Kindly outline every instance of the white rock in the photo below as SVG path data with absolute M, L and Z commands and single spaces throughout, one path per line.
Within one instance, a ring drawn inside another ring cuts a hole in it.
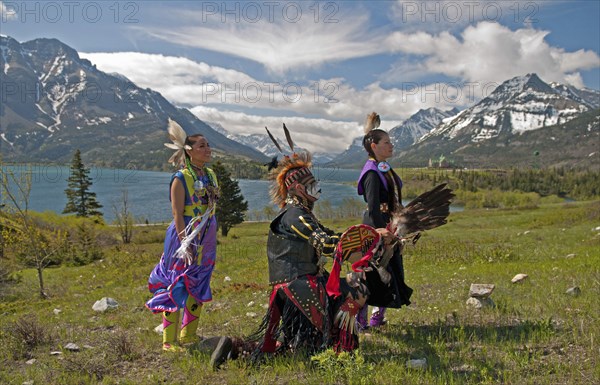
M 528 230 L 524 232 L 523 231 L 523 235 L 526 235 L 530 233 L 530 231 Z
M 53 311 L 54 314 L 57 315 L 61 313 L 63 311 L 60 309 L 55 308 Z
M 570 259 L 574 258 L 576 255 L 575 253 L 573 253 L 566 255 L 566 257 L 564 258 Z
M 427 366 L 427 362 L 426 358 L 421 358 L 423 359 L 416 359 L 408 360 L 406 363 L 406 367 L 410 369 L 425 369 Z
M 451 371 L 454 372 L 463 373 L 467 373 L 475 371 L 476 369 L 474 366 L 466 364 L 464 364 L 459 367 L 455 367 L 451 368 Z
M 164 329 L 164 327 L 162 323 L 160 324 L 156 327 L 154 329 L 155 332 L 159 334 L 162 334 Z
M 92 308 L 95 311 L 99 312 L 103 312 L 112 309 L 118 308 L 119 305 L 118 305 L 117 301 L 112 298 L 108 297 L 104 297 L 100 300 L 95 302 Z
M 596 227 L 592 230 L 595 231 L 600 231 L 600 226 Z
M 249 307 L 254 306 L 255 302 L 254 301 L 250 301 L 247 305 L 247 307 Z
M 581 289 L 577 286 L 573 287 L 572 287 L 568 289 L 567 288 L 566 294 L 568 294 L 574 296 L 579 296 L 581 293 Z
M 37 361 L 34 357 L 33 359 L 31 359 L 25 362 L 27 365 L 31 365 L 35 363 Z
M 511 281 L 513 283 L 517 283 L 522 281 L 529 277 L 527 276 L 529 275 L 520 273 L 514 276 Z
M 477 298 L 471 297 L 466 301 L 466 305 L 469 307 L 471 307 L 476 309 L 480 309 L 483 307 L 483 303 Z
M 60 351 L 54 351 L 50 352 L 50 355 L 54 356 L 58 356 L 62 355 L 62 352 Z
M 228 276 L 225 276 L 224 281 L 226 282 L 230 282 L 231 280 L 232 279 Z
M 34 385 L 34 381 L 32 380 L 28 380 L 30 381 L 26 381 L 21 384 L 23 385 Z
M 491 298 L 480 298 L 470 297 L 466 302 L 466 306 L 476 309 L 480 309 L 484 307 L 495 307 L 495 304 Z
M 254 318 L 258 315 L 257 314 L 253 312 L 247 312 L 246 315 L 247 317 Z
M 261 305 L 263 309 L 268 309 L 269 308 L 269 304 L 265 304 Z
M 69 343 L 63 347 L 67 350 L 77 352 L 75 351 L 80 351 L 80 350 L 79 346 L 74 343 Z
M 482 298 L 486 298 L 490 296 L 496 286 L 493 284 L 474 284 L 474 283 L 470 285 L 469 296 L 471 297 Z

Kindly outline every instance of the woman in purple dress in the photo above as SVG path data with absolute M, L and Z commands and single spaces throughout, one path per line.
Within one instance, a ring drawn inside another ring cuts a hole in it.
M 154 313 L 163 313 L 163 351 L 176 351 L 181 348 L 176 343 L 189 344 L 199 341 L 196 332 L 200 311 L 203 303 L 212 300 L 210 281 L 216 258 L 216 245 L 217 223 L 213 214 L 219 191 L 217 179 L 213 171 L 205 165 L 211 158 L 211 151 L 208 141 L 200 134 L 187 135 L 183 129 L 175 122 L 170 120 L 168 130 L 173 144 L 164 144 L 176 151 L 169 161 L 182 167 L 171 177 L 170 190 L 170 197 L 173 219 L 166 232 L 163 253 L 159 262 L 150 274 L 148 285 L 153 297 L 146 303 L 146 307 Z M 180 309 L 183 309 L 183 316 L 180 323 Z

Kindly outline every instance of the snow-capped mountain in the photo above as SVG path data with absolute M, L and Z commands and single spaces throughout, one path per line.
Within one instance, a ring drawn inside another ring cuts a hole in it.
M 257 150 L 266 156 L 271 158 L 275 156 L 281 157 L 282 155 L 265 132 L 265 134 L 234 134 L 225 129 L 221 124 L 214 122 L 207 122 L 213 129 L 230 139 L 239 143 Z M 338 154 L 312 152 L 313 164 L 325 165 L 331 163 Z M 276 139 L 285 153 L 289 153 L 289 147 L 286 140 L 276 136 Z M 295 151 L 304 151 L 305 149 L 298 146 L 294 146 Z
M 581 104 L 585 105 L 591 109 L 595 109 L 600 107 L 600 92 L 590 89 L 585 88 L 581 89 L 578 89 L 572 86 L 553 82 L 549 84 L 557 93 L 574 100 Z
M 409 147 L 440 124 L 445 119 L 456 115 L 460 111 L 455 108 L 446 112 L 436 108 L 430 108 L 425 110 L 421 109 L 401 124 L 391 129 L 389 133 L 392 142 L 396 150 L 401 150 Z
M 395 151 L 399 151 L 408 148 L 424 135 L 428 133 L 438 125 L 445 119 L 458 113 L 458 109 L 453 109 L 449 111 L 445 111 L 435 108 L 429 108 L 424 110 L 422 109 L 417 112 L 400 124 L 389 131 L 390 138 L 394 146 Z M 342 165 L 355 165 L 364 163 L 368 159 L 362 143 L 363 135 L 354 139 L 351 145 L 341 154 L 334 159 L 335 162 Z
M 590 118 L 598 114 L 600 92 L 588 89 L 582 90 L 567 85 L 545 83 L 535 73 L 506 80 L 488 96 L 473 106 L 445 120 L 437 127 L 424 136 L 410 148 L 395 155 L 404 160 L 416 164 L 427 164 L 428 159 L 435 159 L 443 155 L 447 158 L 464 164 L 481 165 L 490 163 L 484 158 L 493 154 L 495 166 L 515 165 L 516 158 L 512 152 L 519 152 L 515 146 L 528 146 L 526 138 L 540 148 L 555 149 L 554 153 L 557 158 L 559 153 L 570 150 L 560 146 L 571 142 L 569 138 L 570 133 L 560 131 L 568 129 L 578 133 L 578 137 L 595 137 L 598 121 Z M 587 156 L 584 151 L 572 150 L 573 160 L 580 156 Z M 548 158 L 550 164 L 562 164 L 558 159 L 554 161 Z M 553 135 L 548 135 L 548 128 L 552 128 Z
M 544 82 L 535 74 L 529 74 L 524 76 L 516 77 L 506 81 L 499 86 L 488 96 L 472 107 L 463 111 L 455 117 L 445 120 L 443 124 L 437 127 L 418 141 L 422 142 L 434 137 L 443 137 L 450 140 L 454 139 L 476 143 L 498 137 L 501 133 L 518 134 L 528 131 L 559 124 L 563 124 L 594 107 L 592 102 L 584 100 L 581 94 L 572 92 L 573 88 L 565 86 L 558 86 L 554 88 Z
M 171 117 L 184 127 L 203 133 L 219 153 L 235 154 L 247 158 L 263 161 L 268 159 L 253 149 L 239 144 L 216 132 L 186 109 L 177 108 L 155 91 L 140 88 L 123 76 L 104 73 L 87 60 L 81 59 L 75 50 L 55 39 L 37 39 L 23 43 L 4 35 L 0 39 L 0 81 L 3 85 L 3 99 L 0 105 L 1 128 L 0 143 L 4 160 L 33 162 L 40 161 L 68 162 L 76 148 L 80 149 L 84 158 L 93 159 L 100 165 L 118 167 L 151 167 L 158 168 L 165 165 L 170 152 L 162 144 L 169 140 L 166 132 L 167 118 Z

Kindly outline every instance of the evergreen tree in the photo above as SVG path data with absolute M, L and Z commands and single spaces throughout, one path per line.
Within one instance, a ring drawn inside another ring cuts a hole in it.
M 78 216 L 83 217 L 96 216 L 102 216 L 102 212 L 98 210 L 103 206 L 96 201 L 96 194 L 89 191 L 92 184 L 89 174 L 90 170 L 86 168 L 82 162 L 79 148 L 75 153 L 73 157 L 70 169 L 70 174 L 67 180 L 68 186 L 65 192 L 67 199 L 67 203 L 63 213 L 74 213 Z
M 217 207 L 217 220 L 220 226 L 222 236 L 226 237 L 230 228 L 237 224 L 242 223 L 245 217 L 245 213 L 248 209 L 248 203 L 244 199 L 237 181 L 233 180 L 230 173 L 223 164 L 218 161 L 211 166 L 217 177 L 220 189 L 220 195 Z

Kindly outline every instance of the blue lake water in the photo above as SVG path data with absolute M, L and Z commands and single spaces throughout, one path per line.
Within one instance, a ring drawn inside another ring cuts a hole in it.
M 137 222 L 147 221 L 151 223 L 168 222 L 172 219 L 169 198 L 169 184 L 172 173 L 166 172 L 98 168 L 92 167 L 89 175 L 92 179 L 92 186 L 90 190 L 96 193 L 98 202 L 103 205 L 102 212 L 107 223 L 111 223 L 115 217 L 113 206 L 121 207 L 123 199 L 123 190 L 128 192 L 128 204 Z M 16 174 L 31 173 L 32 185 L 29 207 L 30 210 L 42 212 L 49 211 L 61 213 L 67 202 L 65 192 L 69 171 L 69 167 L 50 165 L 24 165 L 8 166 L 4 165 L 5 169 L 13 170 Z M 328 201 L 335 209 L 346 199 L 355 199 L 361 203 L 362 199 L 357 196 L 355 184 L 360 170 L 325 168 L 315 166 L 313 170 L 316 177 L 321 181 L 322 195 L 319 202 Z M 244 199 L 248 201 L 248 214 L 262 211 L 266 206 L 271 205 L 269 195 L 269 182 L 265 180 L 253 180 L 239 179 L 238 182 Z M 2 202 L 7 202 L 6 197 L 2 197 Z
M 92 180 L 91 191 L 96 193 L 98 202 L 103 205 L 102 211 L 107 222 L 112 222 L 115 216 L 113 206 L 121 207 L 123 190 L 128 192 L 128 203 L 136 220 L 142 222 L 147 219 L 150 223 L 168 222 L 172 219 L 169 198 L 169 184 L 172 173 L 164 172 L 117 169 L 110 169 L 91 167 L 89 175 Z M 69 174 L 69 167 L 50 165 L 24 165 L 8 166 L 4 165 L 5 169 L 15 171 L 15 174 L 30 173 L 32 181 L 29 209 L 35 211 L 52 211 L 61 213 L 67 202 L 65 191 Z M 315 168 L 314 173 L 321 181 L 323 191 L 321 201 L 328 200 L 334 208 L 342 203 L 345 198 L 358 199 L 355 188 L 351 183 L 357 179 L 359 171 L 324 168 Z M 264 207 L 271 204 L 269 198 L 269 182 L 265 180 L 253 180 L 239 179 L 238 182 L 243 196 L 248 202 L 249 212 L 262 211 Z M 3 196 L 3 203 L 8 200 Z

